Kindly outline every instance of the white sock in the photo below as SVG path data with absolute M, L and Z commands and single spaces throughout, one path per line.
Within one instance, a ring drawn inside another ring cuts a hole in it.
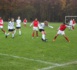
M 21 35 L 21 30 L 19 30 L 19 35 Z
M 15 35 L 16 31 L 16 29 L 14 32 Z
M 45 40 L 45 34 L 42 34 L 42 39 Z
M 12 37 L 14 37 L 14 34 L 12 34 Z
M 6 31 L 5 34 L 6 35 L 7 35 Z
M 9 33 L 6 35 L 9 36 L 11 34 Z

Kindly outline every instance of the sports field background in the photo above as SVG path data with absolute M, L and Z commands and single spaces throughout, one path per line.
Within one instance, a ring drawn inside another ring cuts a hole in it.
M 77 70 L 77 25 L 76 25 L 74 30 L 72 31 L 68 31 L 70 30 L 66 29 L 65 32 L 68 37 L 70 41 L 70 43 L 69 43 L 65 40 L 63 36 L 59 36 L 54 43 L 53 41 L 52 41 L 54 37 L 57 32 L 57 28 L 59 27 L 60 23 L 52 23 L 54 22 L 50 23 L 54 28 L 52 29 L 47 27 L 45 28 L 46 32 L 46 38 L 48 39 L 47 42 L 42 42 L 41 39 L 41 34 L 39 31 L 39 38 L 36 38 L 36 36 L 33 40 L 31 36 L 32 32 L 32 26 L 31 28 L 29 27 L 30 23 L 29 22 L 25 28 L 22 23 L 22 29 L 21 27 L 22 33 L 22 34 L 20 37 L 18 34 L 18 30 L 17 32 L 14 39 L 11 38 L 11 34 L 8 38 L 5 38 L 5 36 L 1 30 L 0 31 L 0 70 Z M 5 22 L 4 27 L 4 28 L 7 32 L 7 22 Z

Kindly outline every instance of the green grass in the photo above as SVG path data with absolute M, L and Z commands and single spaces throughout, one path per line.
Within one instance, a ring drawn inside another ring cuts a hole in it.
M 65 32 L 68 37 L 70 41 L 70 43 L 69 43 L 65 40 L 63 36 L 59 36 L 56 40 L 57 41 L 53 42 L 52 41 L 54 37 L 57 32 L 57 28 L 59 27 L 60 23 L 53 23 L 49 24 L 51 25 L 55 28 L 51 29 L 46 27 L 45 29 L 46 31 L 46 38 L 49 40 L 46 42 L 42 42 L 41 39 L 41 34 L 39 31 L 39 38 L 36 38 L 36 36 L 33 40 L 31 36 L 32 32 L 32 26 L 30 29 L 29 24 L 29 22 L 25 28 L 22 23 L 22 29 L 21 27 L 22 32 L 22 35 L 20 36 L 18 35 L 18 31 L 15 35 L 15 38 L 13 39 L 11 38 L 11 34 L 6 40 L 5 36 L 1 30 L 0 31 L 0 53 L 4 54 L 9 54 L 7 55 L 2 55 L 0 54 L 0 70 L 36 70 L 49 67 L 54 65 L 52 64 L 48 64 L 43 62 L 39 62 L 42 61 L 48 62 L 52 63 L 65 64 L 65 63 L 77 61 L 77 34 L 76 35 L 77 31 L 77 25 L 75 26 L 75 30 L 71 31 L 70 32 L 67 28 L 65 31 Z M 53 68 L 47 70 L 76 70 L 77 68 L 77 63 L 72 63 L 74 64 L 71 64 L 59 67 L 60 66 Z M 4 28 L 7 32 L 7 21 L 4 25 Z M 18 56 L 17 58 L 13 56 Z M 30 59 L 34 59 L 35 60 L 30 60 Z M 38 61 L 36 60 L 41 60 L 39 61 Z M 27 59 L 24 58 L 29 58 Z M 11 54 L 12 56 L 10 56 Z M 19 57 L 21 58 L 18 58 Z

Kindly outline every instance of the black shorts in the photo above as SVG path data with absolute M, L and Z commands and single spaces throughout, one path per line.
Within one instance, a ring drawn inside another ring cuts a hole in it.
M 9 32 L 11 32 L 15 30 L 16 29 L 8 29 Z
M 20 29 L 22 27 L 16 27 L 16 29 Z
M 44 29 L 39 29 L 40 32 L 45 31 Z

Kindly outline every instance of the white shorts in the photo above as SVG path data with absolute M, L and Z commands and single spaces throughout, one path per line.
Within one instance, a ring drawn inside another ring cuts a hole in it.
M 26 22 L 23 23 L 26 24 Z
M 76 24 L 73 24 L 74 27 Z
M 0 28 L 3 28 L 3 26 L 0 26 Z
M 33 30 L 38 31 L 38 27 L 33 27 Z
M 57 33 L 57 34 L 64 35 L 66 33 L 63 31 L 59 30 Z

